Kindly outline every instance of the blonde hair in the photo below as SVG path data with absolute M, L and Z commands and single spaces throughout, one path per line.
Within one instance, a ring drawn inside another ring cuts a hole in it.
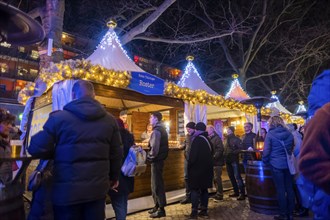
M 273 128 L 281 126 L 285 128 L 287 128 L 286 124 L 285 124 L 283 119 L 279 116 L 272 116 L 268 121 L 270 127 L 274 127 Z

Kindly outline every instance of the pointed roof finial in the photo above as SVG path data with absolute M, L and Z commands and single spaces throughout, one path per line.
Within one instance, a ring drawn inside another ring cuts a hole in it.
M 194 56 L 190 55 L 189 54 L 186 58 L 187 61 L 193 61 L 194 60 Z
M 115 19 L 111 18 L 107 23 L 107 27 L 111 28 L 112 29 L 116 28 L 117 27 L 117 23 Z
M 236 79 L 240 76 L 236 73 L 234 73 L 233 75 L 232 73 L 232 78 L 235 79 Z
M 275 95 L 277 91 L 276 90 L 272 90 L 271 93 L 273 95 Z

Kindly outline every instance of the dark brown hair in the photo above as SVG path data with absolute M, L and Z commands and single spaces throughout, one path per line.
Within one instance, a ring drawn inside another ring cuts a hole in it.
M 0 123 L 4 122 L 13 123 L 15 121 L 16 117 L 16 116 L 9 113 L 6 109 L 0 108 Z

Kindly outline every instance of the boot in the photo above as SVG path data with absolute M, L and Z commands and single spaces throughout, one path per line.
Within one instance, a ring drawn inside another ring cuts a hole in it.
M 152 208 L 153 209 L 148 210 L 149 215 L 150 214 L 154 213 L 158 211 L 158 207 L 156 206 Z
M 236 192 L 232 194 L 229 194 L 229 197 L 238 197 L 239 195 L 239 193 L 236 193 Z
M 244 194 L 240 194 L 238 198 L 236 199 L 239 200 L 245 200 L 245 195 Z
M 186 204 L 191 203 L 191 200 L 187 197 L 184 198 L 184 199 L 179 202 L 182 204 Z
M 149 217 L 152 218 L 157 218 L 166 217 L 166 214 L 164 208 L 159 208 L 156 212 L 152 213 Z
M 199 216 L 203 218 L 208 218 L 208 215 L 207 210 L 202 210 L 198 213 L 198 217 Z

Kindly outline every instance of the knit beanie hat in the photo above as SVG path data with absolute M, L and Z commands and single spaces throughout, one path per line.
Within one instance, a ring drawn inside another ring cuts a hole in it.
M 196 130 L 202 131 L 206 131 L 206 125 L 202 122 L 198 122 L 195 127 Z
M 189 122 L 186 124 L 186 128 L 196 129 L 195 128 L 196 124 L 193 122 Z
M 235 127 L 231 126 L 229 126 L 228 129 L 230 129 L 234 134 L 235 130 Z
M 317 110 L 327 103 L 330 102 L 330 70 L 325 70 L 313 81 L 310 92 L 308 98 L 308 103 L 309 107 L 308 110 L 308 114 L 309 116 L 313 116 Z

